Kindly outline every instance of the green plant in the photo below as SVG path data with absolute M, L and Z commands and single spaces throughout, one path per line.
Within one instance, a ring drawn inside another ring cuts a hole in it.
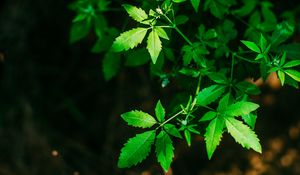
M 147 157 L 154 145 L 158 161 L 164 170 L 168 171 L 174 155 L 173 139 L 185 139 L 188 145 L 191 146 L 193 135 L 204 136 L 209 160 L 220 143 L 223 133 L 227 132 L 240 144 L 245 148 L 261 153 L 262 149 L 257 136 L 253 130 L 256 122 L 258 105 L 251 100 L 251 96 L 260 94 L 260 89 L 255 85 L 247 81 L 246 78 L 261 78 L 266 79 L 271 72 L 276 72 L 282 85 L 290 85 L 297 88 L 300 81 L 300 73 L 296 70 L 300 64 L 299 57 L 295 57 L 295 44 L 285 44 L 294 33 L 295 19 L 294 15 L 288 15 L 278 18 L 272 11 L 273 4 L 269 1 L 245 0 L 239 2 L 235 0 L 222 1 L 218 0 L 192 0 L 188 2 L 184 0 L 157 0 L 155 5 L 149 1 L 138 2 L 141 7 L 128 4 L 122 4 L 129 17 L 136 22 L 138 26 L 127 30 L 118 35 L 118 30 L 114 28 L 109 28 L 103 14 L 108 9 L 109 1 L 101 0 L 78 0 L 71 6 L 78 14 L 73 21 L 73 26 L 71 32 L 71 42 L 77 41 L 87 35 L 90 29 L 94 25 L 94 32 L 99 39 L 92 50 L 96 52 L 106 52 L 103 61 L 103 68 L 104 76 L 108 80 L 115 76 L 119 70 L 123 61 L 126 66 L 140 66 L 150 62 L 151 74 L 159 78 L 162 88 L 169 86 L 176 80 L 181 88 L 180 98 L 174 98 L 175 106 L 166 110 L 159 100 L 154 110 L 155 116 L 142 111 L 134 110 L 121 115 L 128 125 L 148 130 L 129 139 L 122 149 L 119 159 L 118 166 L 123 168 L 135 165 Z M 180 7 L 187 7 L 182 11 Z M 190 83 L 185 82 L 186 78 Z M 129 52 L 123 51 L 134 50 Z

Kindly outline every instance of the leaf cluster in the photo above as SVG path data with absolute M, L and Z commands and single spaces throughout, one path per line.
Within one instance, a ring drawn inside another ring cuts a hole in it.
M 117 75 L 123 65 L 133 67 L 148 64 L 151 75 L 158 80 L 163 88 L 180 84 L 182 94 L 188 94 L 173 99 L 169 99 L 168 103 L 172 102 L 174 107 L 163 106 L 161 102 L 157 102 L 153 115 L 139 110 L 133 110 L 120 115 L 128 125 L 146 130 L 127 141 L 121 151 L 118 164 L 120 168 L 130 167 L 139 163 L 149 155 L 153 146 L 158 161 L 164 170 L 168 172 L 174 157 L 174 151 L 176 147 L 174 140 L 185 140 L 188 146 L 192 145 L 194 135 L 204 137 L 208 158 L 211 159 L 215 151 L 220 144 L 222 137 L 226 133 L 230 135 L 243 147 L 261 153 L 262 149 L 258 137 L 254 131 L 259 105 L 254 102 L 251 97 L 261 94 L 259 87 L 247 80 L 261 78 L 265 80 L 273 71 L 277 74 L 282 86 L 289 85 L 297 88 L 300 81 L 300 59 L 299 44 L 291 42 L 291 38 L 295 33 L 295 17 L 291 12 L 288 18 L 275 13 L 272 1 L 246 0 L 239 1 L 235 0 L 158 0 L 154 1 L 148 0 L 135 3 L 139 5 L 123 4 L 119 6 L 121 10 L 116 13 L 124 15 L 135 25 L 130 28 L 125 22 L 123 30 L 109 26 L 105 13 L 110 10 L 110 1 L 102 0 L 78 0 L 70 6 L 76 13 L 71 30 L 70 39 L 72 43 L 82 39 L 92 32 L 98 37 L 92 52 L 104 53 L 103 65 L 102 70 L 107 81 Z

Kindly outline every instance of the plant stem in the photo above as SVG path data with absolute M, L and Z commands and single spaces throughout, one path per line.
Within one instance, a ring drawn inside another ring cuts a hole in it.
M 165 25 L 167 26 L 156 26 L 154 27 L 167 28 L 175 28 L 172 26 Z
M 200 74 L 198 81 L 197 88 L 196 89 L 195 96 L 199 94 L 197 93 L 199 93 L 201 84 L 202 77 Z
M 197 89 L 196 87 L 195 97 L 194 97 L 192 105 L 190 109 L 189 108 L 187 112 L 186 119 L 184 120 L 188 120 L 188 118 L 192 112 L 196 104 L 197 94 L 199 93 L 201 84 L 202 76 L 200 75 L 198 80 Z M 157 129 L 163 126 L 167 123 L 175 118 L 185 112 L 186 109 L 183 109 L 177 113 L 162 123 L 155 129 Z
M 203 107 L 212 111 L 214 111 L 216 110 L 212 108 L 207 106 L 200 106 Z
M 189 110 L 187 115 L 186 116 L 185 120 L 189 120 L 188 119 L 194 108 L 196 104 L 197 100 L 197 96 L 200 90 L 201 83 L 202 79 L 202 75 L 199 76 L 199 77 L 197 86 L 194 98 L 192 104 L 191 108 L 189 109 L 187 110 Z
M 159 125 L 156 129 L 157 129 L 163 126 L 167 123 L 175 118 L 184 112 L 184 110 L 182 110 L 180 111 L 168 119 L 164 122 Z
M 163 15 L 166 19 L 173 27 L 183 38 L 188 44 L 192 46 L 193 45 L 191 41 L 188 39 L 186 35 L 182 33 L 180 29 L 176 26 L 176 24 L 172 21 L 171 20 L 166 14 L 163 14 Z
M 248 59 L 239 55 L 236 54 L 238 53 L 231 51 L 230 51 L 232 55 L 236 56 L 235 57 L 248 62 L 251 63 L 261 63 L 259 61 L 251 60 Z
M 232 82 L 233 78 L 233 74 L 234 64 L 235 59 L 234 61 L 235 55 L 236 54 L 232 54 L 231 67 L 230 81 Z
M 193 45 L 191 41 L 182 33 L 176 25 L 175 24 L 174 28 L 184 39 L 188 44 L 192 46 Z
M 232 84 L 233 78 L 233 73 L 234 67 L 234 63 L 235 59 L 234 61 L 235 55 L 236 54 L 232 54 L 231 67 L 230 81 L 230 90 L 229 91 L 231 92 L 232 86 L 233 82 Z

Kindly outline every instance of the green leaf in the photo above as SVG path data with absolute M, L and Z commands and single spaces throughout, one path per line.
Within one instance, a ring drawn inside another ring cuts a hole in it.
M 159 36 L 159 37 L 163 38 L 167 40 L 169 40 L 169 38 L 167 34 L 163 28 L 159 27 L 155 27 L 155 29 L 157 33 Z
M 100 38 L 102 38 L 104 35 L 105 30 L 109 29 L 107 28 L 107 24 L 108 26 L 106 19 L 103 15 L 98 15 L 93 19 L 95 19 L 94 22 L 94 28 L 96 35 Z
M 217 113 L 213 111 L 208 111 L 210 112 L 205 113 L 201 119 L 200 118 L 199 122 L 209 121 L 213 119 L 217 116 Z
M 126 57 L 125 66 L 140 66 L 145 64 L 151 59 L 146 49 L 144 48 L 140 49 L 136 49 L 131 51 L 133 52 L 128 52 L 126 53 Z
M 212 15 L 220 19 L 221 19 L 225 16 L 224 15 L 228 13 L 228 10 L 231 5 L 235 4 L 235 1 L 233 0 L 229 0 L 225 1 L 221 0 L 206 0 L 204 6 L 204 10 L 207 11 L 209 9 Z
M 175 61 L 175 57 L 174 52 L 171 48 L 164 47 L 163 50 L 165 57 L 169 60 L 173 62 Z
M 264 60 L 262 60 L 260 64 L 260 73 L 264 81 L 265 80 L 266 80 L 269 74 L 268 73 L 268 63 Z
M 213 85 L 209 87 L 204 89 L 198 93 L 197 98 L 196 104 L 200 106 L 204 106 L 208 105 L 218 99 L 225 91 L 226 86 L 217 85 Z
M 287 68 L 295 67 L 300 65 L 300 60 L 295 60 L 288 62 L 282 67 Z
M 286 76 L 285 83 L 286 84 L 291 86 L 297 89 L 299 88 L 298 82 L 292 78 L 288 76 Z
M 233 14 L 238 16 L 243 17 L 248 15 L 255 9 L 257 2 L 257 0 L 243 0 L 244 5 L 240 8 L 236 10 L 233 11 Z
M 182 137 L 179 131 L 176 127 L 175 125 L 171 124 L 165 124 L 164 127 L 165 131 L 169 134 L 173 136 L 178 138 L 182 138 Z
M 228 82 L 228 80 L 224 73 L 209 73 L 208 76 L 210 79 L 216 83 L 221 84 L 227 84 Z
M 191 0 L 191 3 L 196 12 L 198 12 L 199 7 L 200 3 L 200 0 Z
M 216 38 L 218 35 L 215 29 L 210 29 L 204 34 L 203 39 L 206 40 L 210 40 Z
M 253 111 L 255 111 L 258 107 L 259 109 L 259 105 L 251 102 L 241 101 L 242 102 L 238 102 L 233 104 L 229 106 L 224 110 L 222 111 L 218 111 L 224 113 L 225 115 L 232 116 L 239 116 L 246 115 Z
M 151 150 L 151 147 L 154 142 L 155 138 L 155 130 L 151 131 L 148 131 L 141 134 L 138 134 L 134 137 L 129 139 L 122 149 L 121 152 L 118 163 L 118 167 L 121 168 L 131 167 L 131 166 L 135 165 L 140 162 L 147 157 Z
M 113 42 L 115 38 L 114 36 L 103 35 L 103 37 L 99 38 L 98 39 L 94 45 L 91 50 L 91 52 L 96 53 L 100 53 L 106 51 L 108 51 L 110 49 Z
M 163 168 L 165 172 L 167 172 L 171 164 L 172 160 L 174 156 L 174 149 L 171 138 L 169 136 L 166 132 L 162 131 L 161 131 L 159 135 L 157 136 L 156 141 L 156 145 L 155 143 L 156 149 L 156 155 L 158 159 L 158 161 Z
M 147 128 L 149 128 L 153 126 L 153 125 L 157 123 L 155 119 L 150 115 L 144 112 L 135 110 L 122 114 L 121 116 L 128 124 L 129 125 L 136 127 Z
M 219 104 L 217 110 L 218 111 L 222 111 L 226 109 L 231 103 L 231 95 L 232 94 L 228 93 L 227 94 L 223 96 L 219 102 Z
M 203 46 L 199 42 L 195 43 L 191 46 L 190 45 L 186 45 L 182 47 L 182 52 L 184 53 L 183 58 L 184 65 L 186 66 L 191 63 L 192 60 L 194 60 L 199 66 L 206 67 L 206 60 L 205 60 L 203 55 L 205 55 L 209 54 L 209 51 Z
M 266 50 L 267 46 L 267 41 L 263 35 L 264 34 L 261 34 L 260 39 L 260 44 L 259 44 L 262 51 L 263 52 Z
M 283 71 L 279 70 L 278 70 L 277 74 L 282 86 L 284 85 L 285 79 L 285 73 Z
M 211 123 L 207 126 L 205 135 L 206 147 L 209 160 L 212 156 L 215 150 L 219 144 L 220 143 L 223 132 L 224 124 L 224 119 L 219 117 L 216 118 L 210 122 Z
M 175 19 L 175 23 L 177 26 L 180 25 L 184 24 L 190 19 L 185 15 L 179 15 L 178 16 L 177 15 Z
M 109 10 L 108 7 L 108 6 L 111 2 L 112 1 L 104 0 L 98 0 L 97 2 L 96 0 L 97 6 L 99 9 L 99 11 L 104 12 L 108 10 Z
M 256 60 L 257 60 L 261 59 L 265 57 L 265 54 L 261 53 L 257 55 L 255 59 Z
M 191 145 L 191 134 L 189 130 L 185 129 L 184 131 L 184 135 L 187 143 L 190 148 Z
M 295 70 L 290 69 L 288 70 L 283 71 L 292 78 L 297 81 L 300 82 L 300 72 L 299 72 Z
M 257 53 L 261 53 L 260 49 L 254 42 L 242 40 L 241 42 L 248 48 L 253 51 Z
M 155 109 L 155 113 L 157 118 L 159 122 L 163 122 L 164 120 L 165 114 L 165 110 L 160 101 L 158 101 Z
M 294 32 L 294 29 L 295 27 L 287 22 L 283 22 L 279 24 L 278 24 L 276 29 L 272 34 L 272 39 L 271 37 L 272 44 L 273 46 L 277 46 L 288 39 L 289 38 L 291 37 Z
M 275 72 L 281 69 L 279 68 L 281 67 L 272 67 L 268 72 L 270 73 Z
M 185 2 L 187 0 L 172 0 L 173 2 L 178 3 Z
M 243 114 L 242 118 L 246 124 L 247 124 L 253 129 L 254 129 L 257 117 L 257 115 L 252 113 L 248 113 L 250 114 L 244 115 Z
M 250 83 L 246 81 L 241 81 L 243 82 L 240 82 L 235 85 L 241 92 L 253 95 L 257 95 L 260 94 L 260 89 L 254 84 Z
M 282 57 L 281 55 L 280 62 L 279 63 L 280 67 L 284 65 L 286 61 L 286 57 L 287 53 L 285 52 L 283 52 Z M 277 58 L 276 57 L 276 59 L 277 59 Z
M 87 18 L 89 15 L 85 13 L 80 13 L 76 15 L 72 21 L 73 23 L 76 22 L 77 22 L 87 19 Z
M 200 73 L 200 72 L 193 69 L 187 68 L 181 68 L 183 69 L 179 70 L 179 74 L 180 73 L 187 76 L 194 77 L 194 78 L 199 77 Z
M 264 18 L 266 22 L 267 23 L 273 25 L 271 24 L 276 24 L 277 22 L 276 16 L 275 15 L 270 8 L 273 7 L 273 4 L 270 2 L 265 1 L 261 3 L 262 7 L 262 15 Z
M 74 43 L 82 39 L 88 35 L 90 31 L 91 27 L 91 23 L 87 20 L 81 20 L 83 21 L 74 22 L 71 27 L 70 36 L 70 43 Z
M 140 28 L 135 28 L 131 30 L 127 31 L 123 33 L 118 37 L 115 40 L 112 46 L 112 50 L 115 52 L 120 52 L 124 50 L 126 51 L 127 50 L 132 49 L 142 42 L 148 30 L 148 28 L 142 28 L 138 27 Z
M 115 76 L 116 76 L 120 69 L 121 65 L 121 59 L 119 54 L 111 52 L 109 52 L 105 54 L 102 64 L 102 69 L 104 76 L 105 80 L 107 81 L 111 79 Z
M 257 152 L 261 153 L 262 151 L 261 146 L 258 139 L 256 134 L 247 126 L 245 125 L 240 121 L 232 117 L 227 117 L 229 118 L 225 118 L 225 123 L 229 133 L 233 136 L 234 139 L 244 147 L 248 149 L 251 148 Z
M 153 64 L 155 64 L 160 53 L 162 49 L 162 45 L 160 40 L 156 29 L 153 29 L 149 35 L 148 38 L 147 43 L 147 47 L 148 51 L 150 54 Z
M 146 24 L 147 24 L 149 23 L 144 20 L 148 19 L 148 16 L 145 11 L 140 8 L 138 8 L 135 6 L 130 5 L 128 4 L 124 4 L 123 6 L 129 15 L 131 17 L 138 22 Z

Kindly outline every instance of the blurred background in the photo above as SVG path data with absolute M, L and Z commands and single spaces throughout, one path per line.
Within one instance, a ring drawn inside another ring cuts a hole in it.
M 162 90 L 158 81 L 149 77 L 149 71 L 147 66 L 136 68 L 123 68 L 120 74 L 115 78 L 108 82 L 104 80 L 101 69 L 102 54 L 91 54 L 93 35 L 84 41 L 70 45 L 69 40 L 70 27 L 74 13 L 67 8 L 69 2 L 60 0 L 0 0 L 0 135 L 0 175 L 113 175 L 117 174 L 136 175 L 150 175 L 163 174 L 153 154 L 140 165 L 129 169 L 117 169 L 117 161 L 120 150 L 127 139 L 140 131 L 127 126 L 120 118 L 120 114 L 129 110 L 137 108 L 151 113 L 155 102 L 160 98 L 165 99 L 172 94 L 172 88 Z M 168 174 L 191 175 L 257 175 L 262 174 L 277 175 L 296 175 L 300 173 L 300 91 L 290 87 L 281 88 L 276 75 L 272 75 L 264 85 L 258 82 L 262 89 L 262 95 L 257 98 L 262 107 L 259 111 L 256 129 L 263 146 L 263 154 L 259 155 L 251 151 L 245 150 L 226 134 L 223 139 L 212 160 L 208 161 L 205 150 L 203 138 L 194 138 L 194 143 L 190 149 L 184 142 L 175 141 L 176 155 L 172 168 Z M 285 8 L 296 9 L 300 6 L 298 1 L 278 1 L 276 8 Z M 294 40 L 298 40 L 299 36 L 295 36 Z

